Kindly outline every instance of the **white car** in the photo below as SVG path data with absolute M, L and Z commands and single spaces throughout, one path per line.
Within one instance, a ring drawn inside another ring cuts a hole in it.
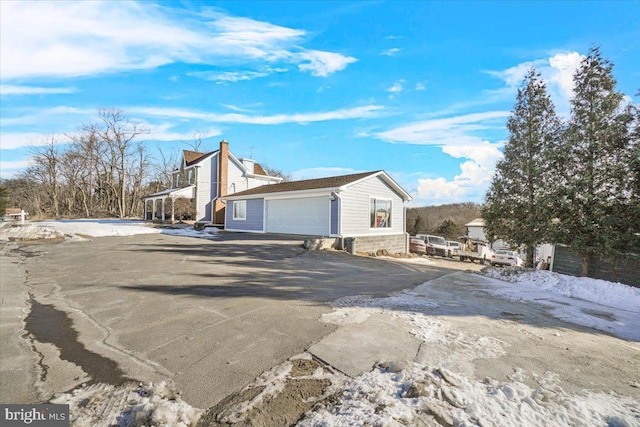
M 430 255 L 447 256 L 448 250 L 445 239 L 442 237 L 438 236 L 421 234 L 417 234 L 415 237 L 424 241 L 427 247 L 427 254 Z
M 518 266 L 518 267 L 523 265 L 523 260 L 519 257 L 518 257 L 514 251 L 504 250 L 497 250 L 491 255 L 490 262 L 492 266 L 500 265 L 507 266 Z
M 458 256 L 458 252 L 461 246 L 461 243 L 456 241 L 446 241 L 446 246 L 448 247 L 448 251 L 447 256 L 449 257 Z

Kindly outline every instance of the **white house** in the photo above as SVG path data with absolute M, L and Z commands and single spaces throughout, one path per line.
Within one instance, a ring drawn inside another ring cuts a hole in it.
M 184 150 L 180 166 L 172 174 L 172 188 L 143 197 L 144 204 L 145 220 L 157 220 L 174 219 L 174 201 L 179 198 L 188 199 L 195 207 L 197 221 L 223 225 L 224 221 L 224 204 L 220 198 L 227 195 L 257 187 L 281 182 L 283 178 L 269 176 L 258 163 L 251 159 L 239 159 L 230 152 L 228 142 L 222 140 L 218 150 L 206 153 Z
M 384 171 L 370 172 L 325 178 L 286 182 L 246 190 L 223 197 L 227 204 L 225 219 L 225 230 L 264 233 L 279 233 L 331 237 L 336 238 L 339 246 L 344 244 L 346 239 L 355 238 L 357 251 L 374 251 L 385 248 L 390 252 L 408 252 L 408 236 L 406 232 L 406 207 L 412 197 Z
M 487 241 L 486 235 L 484 230 L 485 224 L 485 220 L 482 218 L 477 218 L 464 225 L 467 227 L 467 235 L 472 238 Z M 533 259 L 546 261 L 553 258 L 553 245 L 545 243 L 536 246 L 536 252 Z M 502 240 L 498 239 L 490 244 L 492 250 L 511 249 L 509 245 Z

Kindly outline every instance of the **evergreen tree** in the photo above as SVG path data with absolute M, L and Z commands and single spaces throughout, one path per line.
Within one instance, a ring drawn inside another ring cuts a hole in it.
M 638 139 L 633 136 L 634 106 L 623 107 L 623 94 L 617 91 L 611 62 L 602 58 L 599 48 L 592 48 L 580 65 L 574 77 L 575 95 L 571 102 L 572 110 L 566 137 L 559 153 L 557 189 L 558 202 L 555 208 L 554 234 L 558 242 L 568 244 L 582 255 L 582 275 L 587 275 L 592 255 L 596 254 L 612 259 L 638 248 L 631 245 L 639 240 L 634 235 L 637 231 L 638 215 L 637 206 L 638 190 L 634 183 L 638 173 L 632 169 L 638 166 Z
M 491 185 L 485 197 L 482 214 L 486 224 L 485 229 L 487 236 L 491 241 L 501 239 L 513 246 L 525 246 L 527 255 L 526 267 L 533 267 L 536 245 L 548 240 L 549 206 L 551 199 L 548 180 L 551 174 L 551 155 L 560 135 L 562 125 L 555 112 L 553 104 L 547 92 L 545 83 L 536 69 L 530 69 L 518 91 L 515 108 L 507 123 L 509 138 L 504 150 L 504 158 L 498 162 Z

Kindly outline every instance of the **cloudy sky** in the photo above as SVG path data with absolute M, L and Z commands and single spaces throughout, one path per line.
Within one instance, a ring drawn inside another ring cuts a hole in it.
M 97 108 L 120 108 L 151 131 L 144 137 L 152 150 L 176 151 L 190 146 L 196 133 L 202 136 L 202 149 L 215 149 L 221 139 L 229 140 L 231 152 L 292 174 L 298 179 L 384 169 L 414 196 L 413 206 L 482 200 L 507 135 L 504 125 L 514 103 L 516 90 L 527 70 L 534 64 L 544 75 L 559 113 L 568 115 L 574 69 L 590 47 L 598 46 L 613 63 L 620 90 L 632 97 L 640 87 L 640 2 L 358 2 L 217 2 L 195 1 L 163 2 L 14 2 L 0 1 L 1 28 L 0 67 L 1 88 L 0 169 L 2 177 L 10 177 L 28 165 L 31 149 L 52 135 L 72 134 L 80 124 L 94 121 Z

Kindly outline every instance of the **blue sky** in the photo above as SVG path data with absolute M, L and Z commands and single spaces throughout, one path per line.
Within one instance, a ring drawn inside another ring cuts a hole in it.
M 545 77 L 559 114 L 568 115 L 573 72 L 589 47 L 600 46 L 605 57 L 613 62 L 619 89 L 635 101 L 640 84 L 640 2 L 381 2 L 195 2 L 1 2 L 0 75 L 1 82 L 0 167 L 2 177 L 10 177 L 28 165 L 32 146 L 46 141 L 45 135 L 74 133 L 79 124 L 93 121 L 98 107 L 119 108 L 151 130 L 145 137 L 152 151 L 188 149 L 195 133 L 202 135 L 202 149 L 215 149 L 221 139 L 229 140 L 231 152 L 292 174 L 297 179 L 384 169 L 414 196 L 413 206 L 482 200 L 507 135 L 505 124 L 514 103 L 516 90 L 529 66 L 535 64 Z

